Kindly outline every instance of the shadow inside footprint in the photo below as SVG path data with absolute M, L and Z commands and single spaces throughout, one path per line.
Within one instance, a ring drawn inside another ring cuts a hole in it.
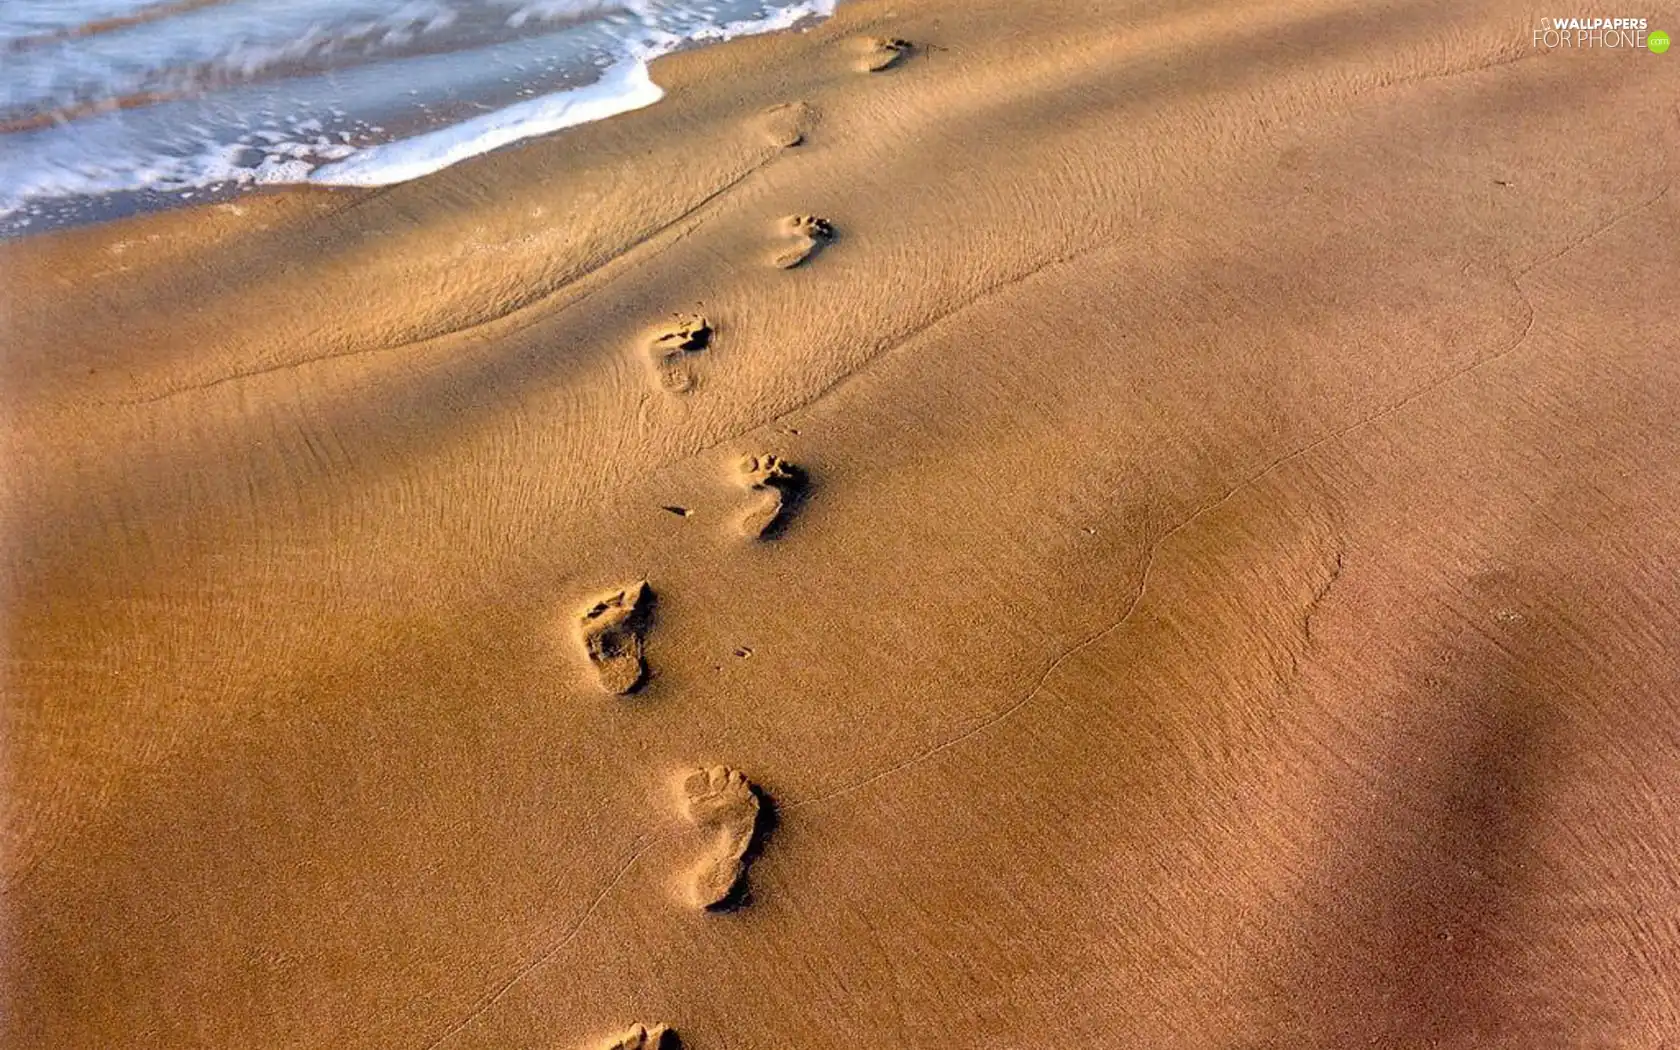
M 803 102 L 790 102 L 772 106 L 759 113 L 758 124 L 768 144 L 784 149 L 795 147 L 804 142 L 815 113 L 808 104 Z
M 654 593 L 645 580 L 602 597 L 579 616 L 579 634 L 588 660 L 602 689 L 608 693 L 624 695 L 634 692 L 644 683 L 646 676 L 644 638 L 652 623 Z
M 708 906 L 708 910 L 718 913 L 729 913 L 745 908 L 753 903 L 751 880 L 747 876 L 752 865 L 765 850 L 780 827 L 780 812 L 773 798 L 754 784 L 752 789 L 759 803 L 758 812 L 752 836 L 741 858 L 741 875 L 730 890 L 715 904 Z
M 914 51 L 914 43 L 900 38 L 877 37 L 867 39 L 862 42 L 863 56 L 860 63 L 861 70 L 867 72 L 880 72 L 894 67 Z
M 804 469 L 773 454 L 744 456 L 739 465 L 741 481 L 752 492 L 761 494 L 758 504 L 750 508 L 741 519 L 741 530 L 744 535 L 757 539 L 773 539 L 780 535 L 808 498 L 810 487 L 809 475 Z
M 655 334 L 648 344 L 648 355 L 661 387 L 670 393 L 685 393 L 694 386 L 695 378 L 690 363 L 691 356 L 710 348 L 715 330 L 705 317 L 698 315 L 680 315 Z
M 631 1026 L 624 1032 L 601 1045 L 600 1050 L 681 1050 L 680 1040 L 674 1030 L 663 1024 L 648 1026 L 639 1023 Z
M 836 233 L 832 224 L 824 218 L 810 215 L 795 215 L 784 219 L 781 224 L 784 233 L 793 242 L 788 248 L 777 255 L 774 261 L 779 268 L 790 269 L 798 266 L 810 259 L 835 239 Z

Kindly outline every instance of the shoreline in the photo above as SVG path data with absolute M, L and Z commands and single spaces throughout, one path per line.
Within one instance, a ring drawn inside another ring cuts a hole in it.
M 312 145 L 292 141 L 282 163 L 272 144 L 286 138 L 252 124 L 228 141 L 235 129 L 222 128 L 223 140 L 200 143 L 209 152 L 190 156 L 153 156 L 147 186 L 20 198 L 15 209 L 0 214 L 0 239 L 10 240 L 169 208 L 238 201 L 251 193 L 321 184 L 383 187 L 414 180 L 475 156 L 656 103 L 664 93 L 650 78 L 649 64 L 669 54 L 700 49 L 744 37 L 808 30 L 832 15 L 836 0 L 803 0 L 774 14 L 705 26 L 682 38 L 650 29 L 648 39 L 619 41 L 621 50 L 589 80 L 575 69 L 547 87 L 503 88 L 494 96 L 474 97 L 472 84 L 449 85 L 446 94 L 433 100 L 445 113 L 420 105 L 426 116 L 372 110 L 378 93 L 362 77 L 365 99 L 347 95 L 330 106 L 331 125 L 323 130 L 321 115 L 306 109 L 290 118 L 294 134 L 308 128 L 340 134 L 341 143 L 319 134 Z M 118 135 L 117 153 L 127 128 L 104 121 L 110 112 L 130 109 L 144 116 L 190 102 L 193 96 L 161 91 L 145 91 L 37 115 L 7 131 L 27 140 L 72 118 L 81 118 L 85 136 Z M 268 142 L 268 159 L 256 167 L 234 161 L 235 154 L 254 152 L 257 140 Z M 253 84 L 205 96 L 226 106 L 261 87 Z M 461 56 L 448 50 L 407 59 L 435 64 L 430 75 Z M 177 121 L 191 124 L 205 118 L 191 110 L 174 113 Z M 376 125 L 345 111 L 374 114 Z M 571 48 L 587 47 L 583 39 L 560 42 Z M 157 132 L 171 136 L 179 130 L 163 124 Z M 54 172 L 50 178 L 61 183 L 70 173 Z M 507 56 L 485 53 L 498 64 Z M 50 150 L 51 142 L 30 145 Z

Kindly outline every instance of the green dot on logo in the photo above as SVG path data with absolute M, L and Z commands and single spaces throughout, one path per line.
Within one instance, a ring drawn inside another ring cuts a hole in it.
M 1670 40 L 1669 35 L 1662 31 L 1654 31 L 1647 36 L 1647 46 L 1649 51 L 1656 54 L 1661 54 L 1669 50 Z

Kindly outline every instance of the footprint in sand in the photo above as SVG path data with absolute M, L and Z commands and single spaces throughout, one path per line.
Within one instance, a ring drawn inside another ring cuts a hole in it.
M 808 477 L 802 469 L 773 454 L 747 455 L 738 463 L 739 481 L 751 492 L 760 496 L 757 504 L 748 510 L 739 523 L 742 533 L 751 538 L 771 538 L 780 532 L 796 507 L 803 499 L 807 489 Z
M 761 803 L 756 788 L 739 772 L 722 765 L 706 769 L 696 769 L 685 777 L 681 786 L 683 814 L 689 821 L 713 836 L 712 847 L 688 875 L 688 890 L 691 901 L 696 908 L 711 909 L 730 904 L 738 899 L 749 862 L 747 858 L 758 834 Z
M 810 215 L 794 215 L 786 218 L 780 223 L 783 234 L 793 243 L 774 257 L 775 265 L 783 269 L 795 268 L 808 260 L 834 239 L 835 231 L 831 223 L 823 218 Z
M 584 611 L 579 619 L 579 633 L 587 657 L 603 690 L 616 695 L 630 694 L 642 684 L 646 673 L 642 642 L 651 618 L 653 594 L 645 580 L 603 597 Z
M 814 110 L 805 102 L 791 102 L 772 106 L 762 111 L 756 121 L 768 144 L 782 148 L 790 148 L 800 145 L 805 139 L 809 129 L 814 121 Z
M 880 72 L 895 66 L 914 51 L 914 45 L 909 41 L 897 38 L 876 37 L 860 39 L 855 45 L 861 56 L 858 66 L 861 72 Z
M 675 319 L 658 330 L 649 341 L 647 348 L 649 359 L 661 388 L 671 393 L 685 393 L 694 387 L 696 380 L 691 358 L 710 347 L 715 331 L 705 317 L 698 315 L 678 315 Z
M 677 1050 L 678 1043 L 674 1031 L 663 1025 L 645 1026 L 641 1024 L 635 1024 L 621 1034 L 600 1046 L 600 1050 Z

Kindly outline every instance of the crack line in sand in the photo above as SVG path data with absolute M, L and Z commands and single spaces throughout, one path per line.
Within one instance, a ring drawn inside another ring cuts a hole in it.
M 1625 209 L 1600 226 L 1590 231 L 1574 241 L 1568 243 L 1562 248 L 1516 271 L 1514 283 L 1541 266 L 1552 262 L 1590 242 L 1631 216 L 1654 206 L 1663 200 L 1673 188 L 1672 178 L 1659 192 L 1649 199 Z M 1522 295 L 1519 283 L 1518 290 Z
M 1025 708 L 1044 691 L 1051 676 L 1069 660 L 1124 627 L 1140 606 L 1161 551 L 1169 541 L 1230 501 L 1236 495 L 1298 459 L 1357 430 L 1391 416 L 1470 373 L 1515 354 L 1527 342 L 1539 315 L 1520 281 L 1538 267 L 1556 261 L 1666 197 L 1672 187 L 1671 181 L 1658 194 L 1613 216 L 1603 224 L 1550 255 L 1507 276 L 1528 314 L 1515 340 L 1503 350 L 1475 360 L 1422 387 L 1385 408 L 1278 457 L 1166 532 L 1148 548 L 1139 585 L 1120 618 L 1086 637 L 1054 658 L 1021 698 L 956 735 L 905 760 L 826 793 L 777 806 L 784 813 L 848 797 L 887 778 L 924 763 L 1002 723 Z M 613 874 L 570 929 L 538 958 L 524 965 L 479 1002 L 467 1016 L 425 1046 L 423 1050 L 435 1050 L 490 1011 L 524 979 L 550 961 L 579 937 L 583 928 L 643 855 L 673 835 L 660 835 L 643 841 Z M 978 294 L 975 298 L 909 333 L 894 345 L 900 345 L 987 294 L 1024 281 L 1050 267 L 1095 250 L 1095 245 L 1047 262 Z M 857 372 L 841 378 L 817 396 L 822 397 Z M 769 425 L 799 410 L 793 409 L 759 426 Z
M 759 429 L 775 425 L 798 412 L 811 407 L 837 391 L 876 362 L 942 322 L 994 295 L 1029 280 L 1048 269 L 1077 261 L 1110 245 L 1111 241 L 1100 239 L 1045 260 L 1016 275 L 979 289 L 968 298 L 897 335 L 878 342 L 873 352 L 800 403 L 748 429 Z M 1528 58 L 1537 57 L 1541 52 L 1524 51 L 1516 54 L 1496 54 L 1493 58 L 1461 68 L 1451 68 L 1409 75 L 1374 83 L 1365 91 L 1354 91 L 1349 100 L 1362 95 L 1511 66 Z M 699 455 L 712 451 L 737 439 L 739 434 L 700 447 L 694 454 Z M 1655 198 L 1636 209 L 1655 203 Z M 1532 266 L 1518 273 L 1525 275 Z
M 1385 417 L 1467 373 L 1515 352 L 1526 341 L 1537 315 L 1519 286 L 1516 287 L 1530 314 L 1518 338 L 1505 350 L 1478 360 L 1421 389 L 1388 408 L 1320 438 L 1278 458 L 1172 528 L 1149 548 L 1140 583 L 1122 616 L 1056 656 L 1020 699 L 987 717 L 974 726 L 906 760 L 827 793 L 778 806 L 784 812 L 815 806 L 849 796 L 893 775 L 923 763 L 1012 717 L 1039 696 L 1056 670 L 1073 657 L 1122 628 L 1141 604 L 1160 550 L 1169 540 L 1233 498 L 1236 494 L 1298 458 L 1365 425 Z M 670 836 L 657 836 L 642 843 L 614 873 L 569 930 L 541 956 L 523 966 L 485 997 L 460 1021 L 426 1045 L 423 1050 L 435 1050 L 490 1011 L 525 978 L 556 957 L 577 938 L 588 921 L 643 855 Z
M 151 397 L 91 402 L 96 405 L 149 405 L 180 396 L 207 391 L 226 383 L 255 378 L 313 364 L 418 347 L 502 322 L 544 305 L 578 283 L 589 280 L 677 226 L 730 191 L 776 159 L 782 151 L 771 152 L 664 225 L 657 228 L 593 268 L 495 317 L 410 340 L 328 354 L 236 373 L 171 390 Z M 1047 260 L 1021 274 L 980 290 L 971 298 L 905 332 L 897 341 L 885 344 L 853 370 L 842 375 L 803 404 L 767 421 L 772 424 L 802 407 L 808 407 L 845 383 L 855 372 L 953 314 L 962 311 L 993 293 L 1027 280 L 1046 268 L 1072 262 L 1104 246 L 1100 241 Z M 1369 89 L 1374 92 L 1504 67 L 1534 56 L 1538 53 L 1527 51 L 1499 56 L 1458 69 L 1439 70 L 1376 82 Z M 368 196 L 332 213 L 338 215 L 363 205 L 397 188 L 392 186 L 376 189 Z M 558 308 L 563 311 L 585 300 L 618 278 L 614 276 Z M 653 253 L 653 258 L 691 235 L 698 226 L 682 231 Z M 525 324 L 511 326 L 503 335 L 511 336 L 541 321 L 535 317 Z M 637 261 L 638 266 L 652 258 Z M 720 442 L 701 450 L 715 448 Z
M 221 377 L 147 398 L 89 402 L 96 407 L 147 405 L 210 389 L 223 384 L 325 362 L 422 346 L 515 318 L 521 314 L 537 310 L 567 290 L 600 275 L 601 281 L 555 311 L 567 310 L 599 292 L 625 274 L 603 274 L 608 268 L 629 260 L 629 256 L 693 217 L 775 160 L 780 153 L 771 153 L 716 189 L 676 217 L 589 270 L 505 314 L 471 325 L 408 342 L 358 349 Z M 29 881 L 42 861 L 57 851 L 64 841 L 62 837 L 42 851 L 22 869 L 0 882 L 0 899 L 10 895 Z M 676 234 L 647 257 L 628 262 L 631 269 L 643 265 L 698 230 L 706 220 L 701 219 Z M 541 322 L 544 317 L 535 317 L 509 328 L 509 336 Z M 372 191 L 374 197 L 398 188 L 392 185 Z M 351 203 L 350 208 L 366 203 L 366 199 Z
M 526 977 L 551 960 L 574 941 L 584 926 L 641 857 L 652 848 L 672 836 L 666 835 L 638 840 L 629 858 L 617 869 L 566 934 L 537 958 L 524 965 L 488 994 L 460 1021 L 427 1044 L 424 1050 L 434 1050 L 467 1028 L 494 1007 Z
M 1339 545 L 1336 553 L 1334 566 L 1327 580 L 1317 588 L 1301 614 L 1301 624 L 1303 640 L 1309 647 L 1313 642 L 1312 623 L 1313 618 L 1336 584 L 1340 579 L 1345 569 L 1345 549 Z M 1292 664 L 1297 663 L 1297 658 L 1292 656 Z
M 969 297 L 897 334 L 877 341 L 875 349 L 855 366 L 843 372 L 803 401 L 736 434 L 730 435 L 697 448 L 689 457 L 700 456 L 737 441 L 747 433 L 771 427 L 796 414 L 814 406 L 862 375 L 877 363 L 940 324 L 993 296 L 1028 281 L 1049 269 L 1074 262 L 1113 243 L 1099 240 L 1062 253 L 1040 262 L 1019 273 L 978 289 Z
M 1341 578 L 1345 569 L 1345 537 L 1338 535 L 1334 564 L 1328 577 L 1322 584 L 1318 585 L 1300 613 L 1300 626 L 1301 646 L 1298 652 L 1293 645 L 1287 649 L 1289 672 L 1287 678 L 1278 677 L 1279 698 L 1291 694 L 1302 673 L 1301 660 L 1312 650 L 1314 643 L 1312 624 L 1314 616 Z
M 1595 229 L 1556 252 L 1508 276 L 1528 315 L 1519 335 L 1507 348 L 1476 360 L 1419 389 L 1386 408 L 1310 442 L 1270 462 L 1258 472 L 1242 480 L 1216 500 L 1205 505 L 1157 539 L 1148 550 L 1140 584 L 1120 618 L 1085 638 L 1052 660 L 1025 696 L 954 736 L 903 761 L 834 790 L 807 799 L 790 801 L 779 808 L 787 812 L 817 805 L 853 794 L 886 778 L 920 764 L 1005 721 L 1024 708 L 1044 690 L 1050 677 L 1068 660 L 1122 628 L 1141 605 L 1160 552 L 1169 541 L 1230 501 L 1240 492 L 1260 482 L 1293 461 L 1370 424 L 1391 416 L 1422 398 L 1468 374 L 1509 356 L 1526 344 L 1539 314 L 1521 284 L 1521 279 L 1542 264 L 1553 262 L 1598 237 L 1634 214 L 1660 202 L 1672 188 L 1672 181 L 1654 196 L 1619 213 Z
M 508 338 L 541 322 L 548 315 L 526 318 L 521 316 L 549 305 L 554 299 L 586 282 L 594 283 L 570 301 L 557 306 L 556 313 L 583 302 L 638 267 L 645 265 L 694 233 L 706 221 L 702 218 L 681 230 L 676 230 L 775 160 L 780 152 L 767 155 L 718 187 L 677 216 L 634 241 L 590 269 L 506 311 L 483 320 L 407 340 L 325 354 L 224 375 L 145 397 L 91 402 L 100 406 L 134 406 L 155 404 L 181 396 L 204 392 L 229 383 L 251 379 L 312 365 L 410 349 L 471 334 L 505 322 L 509 327 L 498 335 Z M 675 229 L 675 233 L 664 244 L 654 244 Z M 613 268 L 622 269 L 624 273 L 606 273 Z M 641 250 L 653 244 L 651 251 Z

